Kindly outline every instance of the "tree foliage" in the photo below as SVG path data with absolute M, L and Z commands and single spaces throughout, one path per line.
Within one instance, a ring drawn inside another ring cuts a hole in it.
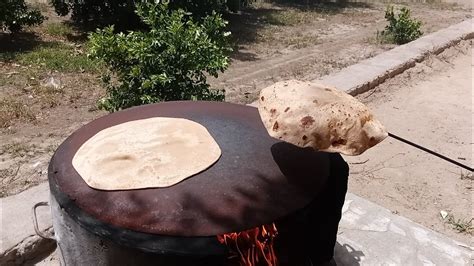
M 6 28 L 12 32 L 17 32 L 21 30 L 25 26 L 30 26 L 34 25 L 41 24 L 45 18 L 39 10 L 29 10 L 24 0 L 2 0 L 0 3 L 0 25 L 2 28 Z
M 219 72 L 225 70 L 229 63 L 228 54 L 230 50 L 228 35 L 225 31 L 226 21 L 214 12 L 197 22 L 182 9 L 170 10 L 168 4 L 161 4 L 139 3 L 137 7 L 137 14 L 148 27 L 148 31 L 132 31 L 128 33 L 114 33 L 113 27 L 109 27 L 91 34 L 90 39 L 91 47 L 90 56 L 104 61 L 118 82 L 113 82 L 109 76 L 103 77 L 107 87 L 107 95 L 100 103 L 100 107 L 109 111 L 114 111 L 134 106 L 162 101 L 181 100 L 224 100 L 224 92 L 211 90 L 206 81 L 206 73 L 217 78 Z
M 76 22 L 82 24 L 91 24 L 95 26 L 108 25 L 115 25 L 120 28 L 125 29 L 138 25 L 140 20 L 134 13 L 135 4 L 142 2 L 152 2 L 154 1 L 136 0 L 104 0 L 100 1 L 92 0 L 52 0 L 52 4 L 59 15 L 64 16 L 71 13 L 71 18 Z M 219 13 L 227 9 L 235 11 L 240 7 L 248 4 L 252 0 L 201 0 L 197 1 L 193 0 L 161 0 L 161 2 L 168 2 L 169 8 L 173 10 L 182 9 L 192 14 L 195 19 L 199 19 L 215 12 Z

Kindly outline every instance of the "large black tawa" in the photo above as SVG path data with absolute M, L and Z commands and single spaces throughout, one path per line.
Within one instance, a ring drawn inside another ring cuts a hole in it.
M 231 232 L 241 231 L 274 221 L 306 206 L 315 198 L 329 175 L 329 155 L 308 149 L 303 149 L 271 138 L 266 131 L 256 108 L 228 103 L 204 102 L 169 102 L 132 108 L 104 116 L 82 127 L 65 140 L 53 156 L 49 170 L 49 180 L 52 194 L 64 210 L 83 227 L 95 234 L 103 236 L 125 245 L 132 246 L 148 251 L 172 252 L 180 254 L 191 253 L 206 245 L 206 252 L 213 255 L 224 251 L 216 239 L 216 235 Z M 222 149 L 222 157 L 207 170 L 189 178 L 171 187 L 163 188 L 120 191 L 105 191 L 93 189 L 87 185 L 72 166 L 72 158 L 83 143 L 103 129 L 125 122 L 152 117 L 167 117 L 186 118 L 204 125 Z

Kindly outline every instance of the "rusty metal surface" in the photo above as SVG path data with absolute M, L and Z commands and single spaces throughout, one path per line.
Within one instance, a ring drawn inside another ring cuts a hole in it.
M 183 237 L 210 236 L 230 232 L 240 231 L 273 221 L 305 206 L 318 194 L 329 173 L 329 161 L 328 154 L 315 152 L 310 149 L 302 149 L 270 138 L 261 121 L 256 108 L 228 103 L 196 102 L 169 102 L 128 109 L 102 117 L 82 127 L 62 143 L 51 160 L 49 171 L 49 179 L 53 195 L 61 195 L 58 199 L 60 205 L 73 206 L 85 215 L 116 228 L 121 228 L 141 233 Z M 129 121 L 157 116 L 185 118 L 198 122 L 205 126 L 218 143 L 222 151 L 222 155 L 218 162 L 205 171 L 168 188 L 146 189 L 122 191 L 103 191 L 90 188 L 72 167 L 72 158 L 81 145 L 88 139 L 101 130 L 117 124 Z M 78 213 L 76 219 L 82 219 Z

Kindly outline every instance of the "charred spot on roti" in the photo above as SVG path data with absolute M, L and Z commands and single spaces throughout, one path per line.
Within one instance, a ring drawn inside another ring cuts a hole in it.
M 287 107 L 284 111 L 285 113 L 290 110 L 290 107 Z
M 135 158 L 133 156 L 125 154 L 121 155 L 112 156 L 110 159 L 110 160 L 119 161 L 124 161 L 135 160 Z
M 273 126 L 273 131 L 278 131 L 279 126 L 278 121 L 275 121 L 274 125 Z
M 270 110 L 270 112 L 272 116 L 275 115 L 275 114 L 277 110 L 273 108 Z
M 331 91 L 331 89 L 327 88 L 325 88 L 325 91 Z
M 376 145 L 379 141 L 374 137 L 370 137 L 369 140 L 369 144 L 372 146 Z
M 314 99 L 316 100 L 313 100 L 314 105 L 315 104 L 318 104 L 318 100 Z
M 302 138 L 302 140 L 306 141 L 307 140 L 307 136 L 305 135 L 303 135 Z
M 315 121 L 313 117 L 311 116 L 306 116 L 304 117 L 300 120 L 302 128 L 303 127 L 308 127 L 312 125 Z
M 331 143 L 333 147 L 334 146 L 344 145 L 348 142 L 346 140 L 341 138 L 342 139 L 337 139 Z
M 314 145 L 318 148 L 314 148 L 318 150 L 323 150 L 328 148 L 330 145 L 330 140 L 329 142 L 330 135 L 328 131 L 327 134 L 323 135 L 322 135 L 319 133 L 312 133 L 312 137 L 313 137 L 312 141 Z
M 263 97 L 265 96 L 261 96 L 261 101 L 264 101 L 265 98 Z

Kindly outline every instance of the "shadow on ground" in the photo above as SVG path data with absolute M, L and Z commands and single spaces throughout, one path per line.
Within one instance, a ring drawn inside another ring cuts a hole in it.
M 353 2 L 345 0 L 329 0 L 323 1 L 315 0 L 317 1 L 311 0 L 274 0 L 270 1 L 282 7 L 290 7 L 299 9 L 307 11 L 313 11 L 329 13 L 338 13 L 342 12 L 344 8 L 368 8 L 372 7 L 372 4 L 363 2 Z
M 44 43 L 36 33 L 28 32 L 22 32 L 13 34 L 5 33 L 0 32 L 0 60 L 4 60 L 6 61 L 14 59 L 15 54 L 21 52 L 25 52 L 33 50 L 38 46 Z
M 344 266 L 355 266 L 360 265 L 361 260 L 365 255 L 363 252 L 355 249 L 351 246 L 347 244 L 341 245 L 340 243 L 336 242 L 335 249 L 335 260 L 337 263 L 337 265 Z

